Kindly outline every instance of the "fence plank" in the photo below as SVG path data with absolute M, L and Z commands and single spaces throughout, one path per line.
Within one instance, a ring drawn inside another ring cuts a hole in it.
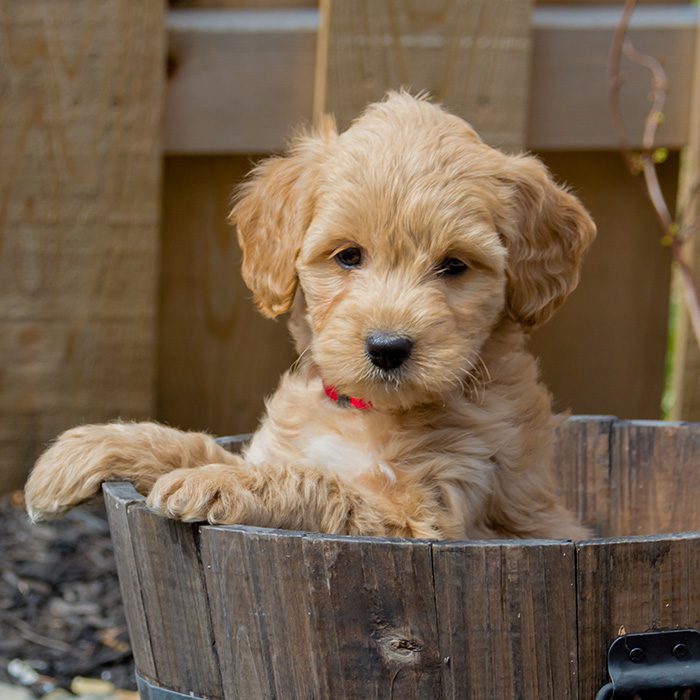
M 359 0 L 322 0 L 314 113 L 332 112 L 342 129 L 371 102 L 381 98 L 387 89 L 404 87 L 425 90 L 455 113 L 469 120 L 486 142 L 517 151 L 524 146 L 530 70 L 532 0 L 440 0 L 414 0 L 404 3 L 380 1 L 369 3 Z
M 161 290 L 161 311 L 159 321 L 158 418 L 172 425 L 224 434 L 254 430 L 263 409 L 263 397 L 273 391 L 281 373 L 291 365 L 295 355 L 284 319 L 275 324 L 262 317 L 255 309 L 250 293 L 240 278 L 240 255 L 235 229 L 226 223 L 232 189 L 252 165 L 245 157 L 189 157 L 166 159 L 164 185 Z
M 565 504 L 581 521 L 600 535 L 606 535 L 608 530 L 609 487 L 610 461 L 610 436 L 614 418 L 607 416 L 573 416 L 557 428 L 554 446 L 553 465 Z
M 168 153 L 179 154 L 270 152 L 280 150 L 297 122 L 311 119 L 318 12 L 310 7 L 297 10 L 255 11 L 208 10 L 204 21 L 196 10 L 172 10 L 168 17 L 172 72 L 166 102 L 165 143 Z M 611 36 L 619 19 L 619 7 L 596 8 L 591 1 L 586 7 L 536 7 L 533 18 L 533 45 L 526 146 L 532 150 L 617 149 L 616 133 L 610 124 L 605 77 Z M 662 57 L 670 88 L 657 144 L 677 149 L 687 143 L 689 131 L 687 96 L 692 93 L 692 63 L 697 7 L 672 3 L 673 8 L 639 7 L 633 15 L 630 32 L 633 42 L 650 55 Z M 626 64 L 623 113 L 630 132 L 630 148 L 640 148 L 649 89 L 649 75 L 642 67 Z M 413 74 L 408 76 L 405 83 L 415 85 Z M 373 88 L 376 81 L 368 79 L 368 89 Z
M 147 624 L 127 515 L 128 507 L 135 503 L 143 503 L 144 497 L 137 493 L 131 483 L 114 483 L 103 484 L 104 498 L 119 579 L 120 587 L 129 633 L 129 638 L 136 666 L 141 674 L 152 679 L 156 679 L 156 672 L 151 645 L 149 629 Z
M 233 153 L 251 154 L 282 150 L 289 138 L 291 129 L 311 116 L 313 100 L 313 79 L 318 27 L 318 12 L 312 10 L 244 12 L 247 21 L 242 21 L 240 12 L 226 10 L 214 11 L 172 10 L 168 16 L 170 73 L 165 109 L 165 141 L 167 151 L 174 154 Z
M 0 404 L 0 488 L 18 487 L 43 443 L 74 424 L 118 417 L 145 417 L 152 413 L 155 359 L 161 121 L 164 89 L 164 5 L 161 1 L 99 0 L 87 3 L 68 0 L 1 0 L 0 5 L 0 354 L 3 358 Z
M 429 544 L 424 543 L 332 537 L 228 527 L 202 529 L 202 552 L 221 662 L 226 698 L 251 697 L 343 697 L 382 698 L 391 696 L 405 698 L 431 698 L 440 696 L 439 659 Z M 305 655 L 312 648 L 312 659 Z
M 614 424 L 612 436 L 612 454 L 610 516 L 610 533 L 616 536 L 670 533 L 700 530 L 700 424 L 679 424 L 648 421 L 625 421 Z
M 669 251 L 659 244 L 658 226 L 638 181 L 631 176 L 618 153 L 587 152 L 544 153 L 544 161 L 559 180 L 567 183 L 586 205 L 598 225 L 598 235 L 584 262 L 580 285 L 551 320 L 533 334 L 532 351 L 540 358 L 545 382 L 554 395 L 558 409 L 580 414 L 604 413 L 625 418 L 658 419 L 664 383 L 664 360 L 667 346 L 670 275 Z M 670 154 L 668 160 L 659 167 L 659 176 L 663 190 L 672 202 L 678 179 L 678 154 Z
M 438 543 L 433 545 L 435 588 L 442 655 L 450 658 L 443 668 L 443 698 L 458 698 L 576 698 L 576 660 L 577 656 L 574 545 L 566 542 L 514 541 L 510 542 Z
M 204 579 L 198 552 L 196 526 L 160 517 L 141 504 L 134 504 L 128 510 L 128 519 L 156 670 L 155 681 L 166 687 L 186 694 L 192 692 L 217 700 L 223 699 L 221 680 Z
M 700 627 L 700 535 L 694 534 L 592 541 L 577 544 L 579 668 L 579 698 L 592 698 L 606 680 L 606 655 L 609 645 L 621 634 L 668 628 Z

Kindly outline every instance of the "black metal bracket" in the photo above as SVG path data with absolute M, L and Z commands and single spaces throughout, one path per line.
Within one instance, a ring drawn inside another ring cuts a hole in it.
M 608 651 L 608 671 L 611 681 L 598 692 L 595 700 L 608 700 L 626 698 L 631 698 L 637 695 L 644 700 L 651 697 L 658 698 L 660 693 L 684 690 L 690 688 L 700 688 L 700 632 L 693 629 L 685 629 L 624 635 L 613 642 Z
M 204 700 L 206 699 L 189 694 L 182 693 L 162 687 L 146 680 L 137 673 L 135 675 L 138 689 L 141 700 Z

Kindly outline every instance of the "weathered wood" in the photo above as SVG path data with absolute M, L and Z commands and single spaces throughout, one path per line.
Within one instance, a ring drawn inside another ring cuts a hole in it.
M 583 542 L 576 544 L 578 602 L 579 698 L 593 698 L 606 679 L 606 655 L 608 647 L 616 637 L 622 634 L 667 628 L 700 627 L 700 535 L 693 534 Z
M 592 698 L 605 679 L 607 647 L 619 634 L 666 628 L 700 626 L 700 532 L 592 540 L 577 543 L 533 540 L 447 542 L 343 537 L 235 526 L 198 528 L 156 517 L 128 484 L 107 484 L 105 491 L 132 639 L 141 672 L 166 688 L 222 700 L 249 698 L 514 698 Z M 609 530 L 632 531 L 640 522 L 657 528 L 685 526 L 699 529 L 697 508 L 700 492 L 695 456 L 700 453 L 700 425 L 630 422 L 591 416 L 571 419 L 558 430 L 557 463 L 575 472 L 594 492 L 588 501 L 577 494 L 571 506 L 610 517 Z M 607 488 L 608 443 L 612 446 L 609 512 L 601 505 Z M 616 507 L 631 513 L 625 521 L 616 516 Z
M 287 697 L 382 698 L 431 698 L 440 696 L 440 672 L 429 543 L 319 536 L 246 528 L 202 528 L 202 558 L 205 566 L 226 697 Z
M 0 5 L 0 315 L 0 355 L 3 359 L 0 405 L 0 483 L 3 489 L 20 485 L 39 449 L 59 432 L 78 423 L 151 415 L 153 404 L 161 126 L 164 85 L 164 10 L 161 0 L 96 0 L 88 5 L 67 0 L 1 0 Z
M 263 398 L 274 390 L 280 376 L 291 364 L 295 356 L 284 318 L 276 324 L 263 318 L 255 309 L 250 293 L 240 278 L 240 254 L 235 231 L 226 221 L 233 187 L 252 166 L 248 158 L 190 158 L 166 158 L 164 185 L 161 279 L 161 304 L 159 321 L 158 418 L 172 425 L 224 434 L 254 430 L 263 411 Z
M 311 581 L 320 581 L 309 590 L 312 612 L 311 619 L 316 647 L 325 651 L 319 659 L 320 687 L 329 689 L 319 697 L 415 698 L 429 699 L 441 696 L 440 652 L 435 610 L 435 599 L 430 544 L 425 542 L 368 538 L 341 538 L 310 536 L 304 540 L 304 557 Z
M 225 696 L 231 698 L 315 697 L 315 664 L 307 655 L 312 648 L 310 637 L 305 594 L 309 583 L 304 567 L 300 534 L 232 527 L 222 529 L 202 528 L 202 560 L 206 574 Z
M 165 127 L 165 147 L 169 153 L 246 153 L 280 151 L 299 120 L 311 120 L 318 13 L 312 9 L 297 11 L 253 11 L 209 10 L 206 24 L 192 10 L 172 10 L 168 20 L 173 71 L 168 86 Z M 610 128 L 606 81 L 609 40 L 619 19 L 619 8 L 598 8 L 589 3 L 587 8 L 536 8 L 532 19 L 533 47 L 526 146 L 533 150 L 616 149 L 615 131 Z M 663 126 L 659 131 L 657 145 L 676 149 L 686 143 L 689 136 L 688 95 L 692 94 L 692 68 L 697 8 L 687 5 L 663 9 L 640 6 L 634 13 L 630 34 L 636 45 L 651 54 L 663 58 L 670 85 Z M 644 116 L 648 110 L 649 78 L 645 70 L 625 66 L 627 80 L 623 93 L 624 112 L 631 136 L 630 146 L 640 147 Z M 414 75 L 407 81 L 415 86 Z
M 157 683 L 183 693 L 193 692 L 217 700 L 223 699 L 222 685 L 207 595 L 197 542 L 197 526 L 159 517 L 141 504 L 134 504 L 128 508 L 128 519 L 147 623 L 150 634 Z
M 332 112 L 343 129 L 371 102 L 381 99 L 387 89 L 410 88 L 415 91 L 425 90 L 452 111 L 470 121 L 486 142 L 512 150 L 522 149 L 525 141 L 527 99 L 529 94 L 532 0 L 440 0 L 415 0 L 399 3 L 377 0 L 370 3 L 359 0 L 322 0 L 321 5 L 321 23 L 315 93 L 315 113 Z
M 700 424 L 680 424 L 645 421 L 624 421 L 613 425 L 612 448 L 610 515 L 610 533 L 616 536 L 657 534 L 700 530 Z
M 103 489 L 104 498 L 119 579 L 120 588 L 129 632 L 129 639 L 137 669 L 143 676 L 156 679 L 156 670 L 151 645 L 150 632 L 147 624 L 142 595 L 127 516 L 129 505 L 144 502 L 144 497 L 139 494 L 130 483 L 113 482 L 104 484 Z
M 575 561 L 573 543 L 531 541 L 454 543 L 434 543 L 433 548 L 436 599 L 441 653 L 447 659 L 443 665 L 443 697 L 450 698 L 575 698 L 577 645 L 576 636 Z
M 202 528 L 201 553 L 206 578 L 225 696 L 231 698 L 315 697 L 315 661 L 304 656 L 312 648 L 305 593 L 309 583 L 303 560 L 301 534 L 238 528 L 206 528 Z
M 589 209 L 598 227 L 598 235 L 584 262 L 580 285 L 550 321 L 535 332 L 531 348 L 540 359 L 545 383 L 554 395 L 556 409 L 581 414 L 608 414 L 626 418 L 659 419 L 664 380 L 664 364 L 667 344 L 670 277 L 670 259 L 668 250 L 660 245 L 658 227 L 638 180 L 630 175 L 618 153 L 543 153 L 545 162 L 559 180 L 568 183 Z M 672 202 L 678 180 L 678 156 L 672 153 L 659 169 L 660 183 Z
M 560 490 L 566 506 L 586 525 L 600 535 L 606 535 L 608 531 L 608 524 L 610 465 L 610 436 L 614 418 L 607 416 L 572 416 L 558 427 L 555 434 L 553 464 Z

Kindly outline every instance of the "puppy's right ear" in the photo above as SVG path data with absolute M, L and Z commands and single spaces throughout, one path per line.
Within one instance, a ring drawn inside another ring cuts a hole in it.
M 305 232 L 312 220 L 319 177 L 320 164 L 329 143 L 336 135 L 333 119 L 325 116 L 316 130 L 302 134 L 295 138 L 285 156 L 266 159 L 253 170 L 249 178 L 237 191 L 229 221 L 237 227 L 238 241 L 243 253 L 242 278 L 253 294 L 257 306 L 264 315 L 273 318 L 288 311 L 293 303 L 297 282 L 295 266 Z

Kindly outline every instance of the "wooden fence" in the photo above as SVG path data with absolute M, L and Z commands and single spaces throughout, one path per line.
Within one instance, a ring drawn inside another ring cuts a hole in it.
M 434 542 L 396 539 L 343 537 L 235 526 L 209 527 L 166 520 L 151 512 L 130 484 L 105 484 L 105 495 L 137 671 L 147 680 L 182 693 L 219 700 L 243 698 L 453 698 L 546 700 L 591 699 L 606 681 L 606 649 L 618 635 L 668 628 L 700 627 L 700 478 L 695 457 L 700 449 L 700 426 L 617 420 L 609 417 L 576 417 L 559 428 L 555 462 L 561 474 L 565 499 L 584 521 L 595 526 L 601 538 L 581 542 L 551 541 Z
M 659 417 L 667 336 L 670 260 L 638 184 L 628 176 L 618 156 L 606 99 L 607 48 L 619 16 L 619 3 L 582 1 L 556 5 L 528 0 L 323 1 L 320 8 L 311 0 L 190 0 L 173 2 L 164 14 L 161 0 L 22 0 L 0 0 L 0 490 L 19 485 L 39 448 L 61 430 L 79 422 L 151 416 L 184 427 L 226 433 L 252 430 L 266 394 L 293 357 L 284 324 L 258 319 L 238 275 L 239 256 L 234 233 L 224 224 L 230 191 L 256 157 L 281 149 L 292 126 L 323 109 L 334 111 L 345 124 L 364 103 L 401 84 L 426 90 L 474 123 L 492 144 L 538 152 L 558 177 L 569 182 L 593 213 L 601 232 L 585 266 L 581 287 L 554 319 L 532 341 L 559 408 L 643 418 Z M 673 200 L 679 183 L 679 151 L 699 128 L 688 97 L 700 89 L 693 67 L 698 10 L 693 3 L 640 4 L 630 31 L 639 48 L 662 58 L 671 84 L 658 144 L 671 150 L 661 169 L 662 184 Z M 648 103 L 649 77 L 629 65 L 623 97 L 630 131 L 638 138 Z M 695 383 L 686 383 L 683 418 L 698 419 Z

